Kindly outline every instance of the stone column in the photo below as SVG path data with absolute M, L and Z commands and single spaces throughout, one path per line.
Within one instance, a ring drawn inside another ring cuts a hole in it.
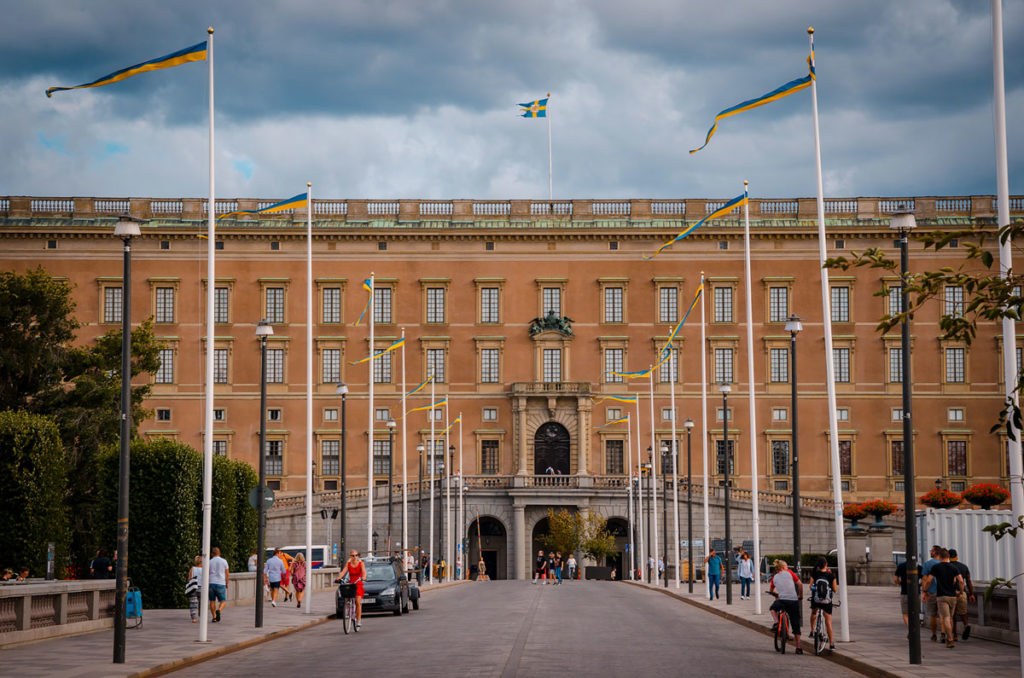
M 528 475 L 527 465 L 526 424 L 526 397 L 519 397 L 514 401 L 513 408 L 514 420 L 513 424 L 515 433 L 513 437 L 513 443 L 515 447 L 515 453 L 518 460 L 518 475 Z
M 588 397 L 577 397 L 577 424 L 578 450 L 577 475 L 588 475 L 588 464 L 590 453 L 590 421 L 591 399 Z
M 513 508 L 512 535 L 513 571 L 515 579 L 528 579 L 526 564 L 527 560 L 525 526 L 525 506 L 516 504 Z

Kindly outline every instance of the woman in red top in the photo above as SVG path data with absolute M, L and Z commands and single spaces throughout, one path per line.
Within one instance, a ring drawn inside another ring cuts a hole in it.
M 361 626 L 361 610 L 362 600 L 364 596 L 364 581 L 366 577 L 366 568 L 364 563 L 360 560 L 358 551 L 354 550 L 350 552 L 349 557 L 339 576 L 339 581 L 343 579 L 347 573 L 349 582 L 356 584 L 356 611 L 357 625 Z

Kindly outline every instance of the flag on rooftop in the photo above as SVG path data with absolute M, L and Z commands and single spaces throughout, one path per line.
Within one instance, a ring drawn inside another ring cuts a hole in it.
M 161 69 L 168 68 L 195 61 L 204 61 L 207 57 L 207 42 L 205 41 L 152 60 L 130 66 L 101 77 L 91 82 L 75 86 L 67 87 L 56 86 L 45 89 L 46 96 L 50 98 L 54 92 L 101 86 L 118 82 L 138 74 Z
M 517 104 L 522 108 L 521 117 L 530 118 L 547 117 L 547 109 L 549 94 L 547 98 L 540 99 L 530 102 Z
M 292 197 L 256 210 L 239 210 L 226 213 L 217 218 L 218 221 L 227 217 L 244 214 L 267 214 L 281 212 L 307 206 L 308 202 L 308 194 L 304 192 Z

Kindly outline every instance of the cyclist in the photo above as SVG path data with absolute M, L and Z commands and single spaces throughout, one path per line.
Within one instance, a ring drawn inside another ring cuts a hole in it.
M 832 623 L 833 593 L 837 590 L 837 578 L 835 572 L 831 571 L 824 556 L 819 556 L 812 572 L 811 579 L 812 584 L 810 605 L 811 609 L 811 618 L 810 627 L 813 631 L 816 627 L 817 613 L 821 612 L 824 616 L 828 637 L 830 650 L 835 650 Z
M 772 630 L 774 634 L 778 629 L 779 610 L 785 610 L 789 617 L 791 626 L 795 641 L 795 654 L 804 654 L 800 645 L 800 629 L 801 601 L 803 597 L 803 585 L 795 573 L 788 569 L 788 565 L 785 560 L 777 559 L 774 564 L 776 574 L 772 577 L 769 592 L 776 595 L 777 599 L 772 604 L 770 609 L 774 623 Z
M 356 624 L 357 628 L 361 628 L 361 612 L 362 600 L 364 596 L 364 581 L 366 577 L 366 567 L 359 557 L 359 551 L 352 550 L 347 561 L 335 583 L 341 583 L 347 575 L 348 582 L 356 584 Z

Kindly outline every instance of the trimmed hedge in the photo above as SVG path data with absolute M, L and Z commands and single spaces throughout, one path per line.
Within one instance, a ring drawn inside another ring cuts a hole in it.
M 801 562 L 802 568 L 809 569 L 814 567 L 818 557 L 822 556 L 826 557 L 829 567 L 834 568 L 838 566 L 837 554 L 805 553 L 801 553 Z M 794 562 L 792 553 L 784 553 L 780 554 L 766 554 L 761 557 L 768 559 L 769 567 L 772 567 L 776 559 L 780 559 L 784 560 L 792 567 Z
M 62 577 L 67 563 L 70 534 L 65 496 L 67 459 L 56 425 L 51 417 L 8 411 L 0 412 L 0 513 L 4 517 L 0 522 L 0 558 L 4 567 L 19 568 L 28 567 L 33 578 L 46 575 L 47 542 L 55 542 L 55 576 Z

